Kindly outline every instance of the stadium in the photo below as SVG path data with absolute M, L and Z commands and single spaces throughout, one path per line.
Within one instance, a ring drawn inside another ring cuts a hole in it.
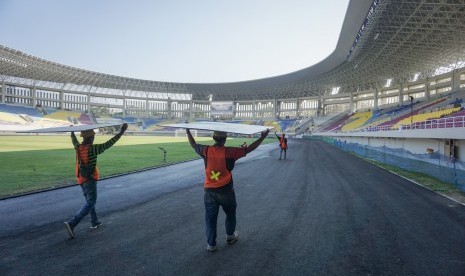
M 376 162 L 427 175 L 452 185 L 465 193 L 465 2 L 458 0 L 425 1 L 377 0 L 350 0 L 336 47 L 327 58 L 312 66 L 287 74 L 249 81 L 220 83 L 183 83 L 138 79 L 75 68 L 0 45 L 0 133 L 8 137 L 18 137 L 17 131 L 60 126 L 115 123 L 128 123 L 127 136 L 185 136 L 184 133 L 161 125 L 175 123 L 216 121 L 273 127 L 290 138 L 290 147 L 311 147 L 296 155 L 305 159 L 314 158 L 310 165 L 281 165 L 291 174 L 312 169 L 323 171 L 332 168 L 327 174 L 341 174 L 340 182 L 349 175 L 347 164 L 336 167 L 337 161 L 326 163 L 322 152 L 332 151 L 342 159 L 348 152 Z M 444 203 L 435 197 L 432 202 L 449 206 L 441 216 L 437 210 L 427 211 L 425 206 L 434 204 L 421 204 L 427 223 L 405 228 L 403 234 L 418 228 L 437 233 L 436 240 L 419 241 L 425 236 L 407 239 L 404 235 L 377 243 L 375 236 L 381 239 L 387 234 L 378 228 L 393 232 L 398 231 L 396 223 L 386 223 L 371 232 L 364 228 L 358 239 L 366 239 L 366 246 L 355 249 L 337 261 L 337 267 L 328 266 L 334 253 L 319 252 L 325 256 L 319 259 L 300 244 L 290 241 L 292 249 L 280 243 L 280 252 L 270 244 L 266 248 L 272 252 L 270 260 L 262 260 L 257 249 L 246 248 L 252 259 L 238 256 L 244 263 L 242 270 L 228 260 L 224 271 L 216 270 L 214 259 L 192 272 L 196 262 L 203 262 L 192 250 L 187 253 L 192 259 L 180 257 L 173 260 L 177 267 L 169 266 L 169 259 L 165 256 L 154 262 L 136 260 L 136 247 L 123 250 L 119 244 L 114 246 L 130 256 L 114 255 L 94 247 L 99 256 L 111 259 L 99 272 L 118 274 L 191 275 L 237 274 L 306 275 L 336 274 L 351 275 L 369 274 L 384 275 L 462 275 L 465 271 L 465 253 L 464 205 L 453 201 Z M 21 257 L 23 253 L 13 249 L 26 239 L 26 225 L 12 218 L 19 225 L 3 229 L 1 236 L 10 238 L 3 248 Z M 124 208 L 134 207 L 130 199 L 125 199 L 118 209 L 109 203 L 104 208 L 106 217 L 111 217 L 125 234 L 132 230 L 111 212 L 127 217 L 132 217 Z M 130 223 L 140 223 L 136 217 L 143 212 L 173 204 L 169 199 L 153 202 L 142 193 L 135 193 L 140 199 L 141 210 L 135 212 Z M 188 186 L 171 179 L 175 186 L 158 190 L 157 199 L 168 194 L 186 200 L 173 190 L 191 190 Z M 8 275 L 16 275 L 14 262 L 3 253 L 0 268 Z M 19 271 L 31 276 L 40 258 L 25 254 L 30 260 Z M 167 175 L 182 171 L 196 174 L 189 168 L 175 169 L 166 168 L 167 172 L 153 172 L 152 179 L 163 179 Z M 298 225 L 301 213 L 318 220 L 303 204 L 302 212 L 282 214 L 297 219 L 291 223 Z M 183 246 L 163 243 L 151 245 L 167 254 Z M 44 273 L 66 273 L 61 267 L 41 264 L 38 270 Z M 8 224 L 11 215 L 5 215 L 21 203 L 8 203 L 5 198 L 4 225 Z M 163 238 L 189 234 L 178 229 L 169 233 L 156 228 Z M 356 174 L 349 183 L 358 182 L 357 176 L 372 174 L 360 163 Z M 444 217 L 449 215 L 457 219 L 439 235 Z M 391 252 L 403 248 L 402 241 L 413 248 L 404 255 Z M 401 209 L 408 214 L 398 225 L 407 224 L 416 213 Z M 336 241 L 328 238 L 314 243 L 322 248 Z M 239 166 L 239 170 L 252 175 L 261 170 Z M 105 180 L 123 186 L 126 180 L 117 177 Z M 294 239 L 314 239 L 312 235 L 299 232 Z M 47 221 L 40 234 L 53 228 L 55 221 Z M 352 245 L 350 241 L 341 241 L 341 251 Z M 325 203 L 346 202 L 340 196 Z M 163 220 L 165 213 L 155 213 L 156 220 Z M 276 181 L 296 182 L 274 175 Z M 264 209 L 260 216 L 249 218 L 257 222 L 266 213 Z M 170 217 L 170 223 L 182 223 L 181 219 Z M 139 249 L 144 245 L 142 238 L 135 241 Z M 225 258 L 242 254 L 236 249 Z M 423 261 L 410 256 L 421 252 Z M 107 241 L 117 234 L 102 234 Z M 260 229 L 243 228 L 259 235 Z M 358 222 L 355 212 L 346 216 Z M 315 202 L 316 198 L 309 196 L 304 202 Z M 209 137 L 210 133 L 200 132 L 195 135 Z M 255 261 L 273 263 L 254 266 Z M 394 182 L 388 174 L 379 177 Z M 292 192 L 272 187 L 286 195 Z M 413 194 L 421 194 L 416 188 L 409 188 Z M 183 217 L 194 216 L 178 210 Z M 47 243 L 43 237 L 34 244 Z M 270 229 L 281 228 L 270 222 Z M 314 229 L 316 233 L 326 233 L 323 229 Z M 58 244 L 59 249 L 66 251 L 64 244 Z M 149 249 L 144 249 L 141 254 L 151 254 Z M 314 168 L 318 162 L 327 167 Z M 182 238 L 190 246 L 195 242 Z M 50 251 L 46 255 L 51 258 L 56 254 Z M 127 267 L 121 266 L 120 261 L 127 261 Z M 416 197 L 404 201 L 418 202 Z M 151 201 L 156 207 L 143 205 Z M 80 262 L 72 260 L 68 267 Z M 72 244 L 84 250 L 84 245 Z M 336 216 L 339 222 L 347 219 Z M 346 196 L 354 191 L 348 188 Z M 193 181 L 201 182 L 196 175 Z
M 359 145 L 404 150 L 416 156 L 431 156 L 452 158 L 456 169 L 464 171 L 463 158 L 465 151 L 463 144 L 464 122 L 463 104 L 465 81 L 464 56 L 461 13 L 463 8 L 460 1 L 442 4 L 425 1 L 403 3 L 379 1 L 352 1 L 348 9 L 337 46 L 332 54 L 316 65 L 285 75 L 244 82 L 204 84 L 196 83 L 173 83 L 134 79 L 83 70 L 52 62 L 1 46 L 1 77 L 2 131 L 11 131 L 58 125 L 102 123 L 123 121 L 129 123 L 133 132 L 160 131 L 159 123 L 216 120 L 273 126 L 293 136 L 321 135 Z M 457 171 L 434 174 L 465 189 L 465 183 L 454 176 Z M 451 163 L 437 160 L 436 164 Z

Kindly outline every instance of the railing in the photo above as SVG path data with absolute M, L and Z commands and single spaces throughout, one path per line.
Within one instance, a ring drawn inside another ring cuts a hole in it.
M 419 130 L 426 129 L 449 128 L 458 128 L 465 127 L 465 116 L 456 116 L 454 117 L 443 118 L 437 119 L 432 119 L 420 122 L 416 122 L 411 124 L 407 124 L 401 125 L 397 128 L 393 128 L 394 124 L 390 125 L 378 126 L 374 126 L 357 131 L 366 131 L 370 132 L 375 131 L 381 131 L 404 130 Z
M 398 127 L 393 128 L 396 124 L 385 125 L 381 126 L 373 126 L 365 128 L 352 131 L 350 132 L 371 132 L 382 131 L 405 130 L 422 130 L 444 128 L 465 128 L 465 115 L 462 116 L 458 116 L 436 119 L 432 119 L 420 122 L 416 122 L 411 124 L 405 124 Z M 328 130 L 323 133 L 339 133 L 343 131 L 338 131 Z

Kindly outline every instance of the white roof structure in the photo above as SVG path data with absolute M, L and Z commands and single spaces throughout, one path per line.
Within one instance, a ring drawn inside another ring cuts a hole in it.
M 451 70 L 465 66 L 465 2 L 457 0 L 351 0 L 349 4 L 337 45 L 333 53 L 319 63 L 301 70 L 278 76 L 248 81 L 225 83 L 181 83 L 136 79 L 89 71 L 52 62 L 0 45 L 0 82 L 7 82 L 13 78 L 14 82 L 55 88 L 72 85 L 89 87 L 89 92 L 94 88 L 186 94 L 192 94 L 192 100 L 203 100 L 212 94 L 215 101 L 281 99 L 330 95 L 333 87 L 340 87 L 339 93 L 368 90 L 383 86 L 387 79 L 393 79 L 394 83 L 403 83 L 414 77 L 421 79 L 438 74 L 437 69 Z M 318 43 L 317 36 L 314 43 Z

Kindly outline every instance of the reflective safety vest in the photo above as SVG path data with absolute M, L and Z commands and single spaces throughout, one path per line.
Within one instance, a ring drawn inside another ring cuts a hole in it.
M 94 180 L 98 180 L 99 178 L 99 172 L 97 167 L 96 165 L 92 171 L 92 168 L 88 166 L 89 161 L 88 159 L 89 153 L 89 149 L 91 145 L 80 145 L 77 147 L 76 154 L 76 164 L 75 166 L 76 176 L 78 184 L 82 184 L 92 179 Z
M 227 168 L 226 163 L 226 148 L 223 146 L 219 147 L 215 146 L 209 146 L 205 148 L 206 152 L 206 160 L 205 173 L 206 175 L 204 187 L 207 188 L 218 188 L 226 185 L 230 182 L 232 178 L 231 173 Z
M 285 139 L 286 138 L 282 137 L 280 139 L 280 146 L 282 149 L 286 149 L 287 147 L 287 142 L 286 144 Z

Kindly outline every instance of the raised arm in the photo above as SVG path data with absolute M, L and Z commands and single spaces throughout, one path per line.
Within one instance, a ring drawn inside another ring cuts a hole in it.
M 97 155 L 102 153 L 106 150 L 112 146 L 119 140 L 126 130 L 128 126 L 127 123 L 124 123 L 121 127 L 121 129 L 119 133 L 106 142 L 102 144 L 94 144 L 91 148 L 92 152 Z
M 267 129 L 267 130 L 261 133 L 261 137 L 255 141 L 249 146 L 246 149 L 246 153 L 249 153 L 256 149 L 263 141 L 267 136 L 269 133 L 269 129 Z
M 79 143 L 75 135 L 74 131 L 72 131 L 71 134 L 71 139 L 73 144 L 75 148 L 79 145 Z
M 190 131 L 190 129 L 186 129 L 186 133 L 188 137 L 189 142 L 192 148 L 193 147 L 195 150 L 196 146 L 196 142 L 192 135 Z
M 275 131 L 274 133 L 279 140 L 280 138 Z

